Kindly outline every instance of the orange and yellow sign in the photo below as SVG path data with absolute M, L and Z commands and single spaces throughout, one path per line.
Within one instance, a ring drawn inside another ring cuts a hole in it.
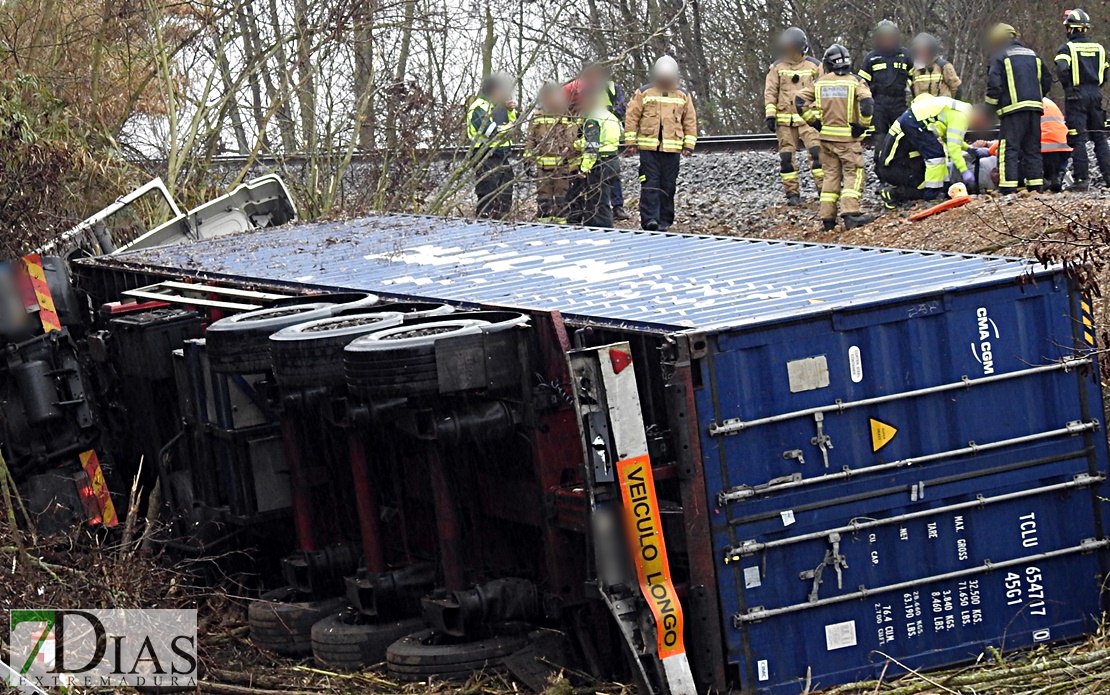
M 39 311 L 39 317 L 45 332 L 60 330 L 61 325 L 45 274 L 40 254 L 30 254 L 22 258 L 24 264 L 37 300 Z
M 616 466 L 622 493 L 626 526 L 642 593 L 651 608 L 657 626 L 658 654 L 660 659 L 684 653 L 682 609 L 675 592 L 671 577 L 650 461 L 647 454 L 619 461 Z
M 89 480 L 89 485 L 100 512 L 100 522 L 109 529 L 118 525 L 118 518 L 108 489 L 103 474 L 96 452 L 92 449 L 80 454 L 80 460 L 83 468 Z M 97 523 L 94 518 L 91 523 Z

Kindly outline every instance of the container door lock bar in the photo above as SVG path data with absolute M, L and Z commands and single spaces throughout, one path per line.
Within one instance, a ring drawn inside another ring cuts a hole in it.
M 834 448 L 831 438 L 825 433 L 823 427 L 824 417 L 824 413 L 820 412 L 814 414 L 814 418 L 816 427 L 816 436 L 811 439 L 811 444 L 818 447 L 821 453 L 825 469 L 829 468 L 829 458 L 828 451 Z
M 837 590 L 843 590 L 843 570 L 848 568 L 846 557 L 840 553 L 840 541 L 841 537 L 839 533 L 833 533 L 829 535 L 830 549 L 826 551 L 824 559 L 815 569 L 801 572 L 798 577 L 804 581 L 812 581 L 812 587 L 808 599 L 811 603 L 819 600 L 819 588 L 823 580 L 822 576 L 825 568 L 832 567 L 837 574 Z

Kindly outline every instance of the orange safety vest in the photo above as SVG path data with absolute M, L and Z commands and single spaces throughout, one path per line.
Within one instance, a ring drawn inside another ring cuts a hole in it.
M 1043 114 L 1041 120 L 1041 131 L 1042 153 L 1057 152 L 1071 152 L 1072 148 L 1067 144 L 1068 128 L 1063 114 L 1058 106 L 1048 98 L 1043 98 Z

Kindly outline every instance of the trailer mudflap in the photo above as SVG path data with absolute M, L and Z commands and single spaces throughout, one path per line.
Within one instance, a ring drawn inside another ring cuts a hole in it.
M 607 346 L 570 352 L 568 356 L 579 416 L 588 481 L 591 535 L 599 592 L 620 629 L 641 678 L 653 692 L 675 695 L 697 695 L 683 639 L 683 613 L 672 582 L 634 370 L 629 343 L 619 343 Z M 624 526 L 623 542 L 618 527 Z

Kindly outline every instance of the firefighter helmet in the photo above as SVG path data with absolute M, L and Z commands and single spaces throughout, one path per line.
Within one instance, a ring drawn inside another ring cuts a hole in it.
M 1085 33 L 1090 29 L 1091 23 L 1090 15 L 1082 9 L 1076 8 L 1065 13 L 1063 23 L 1069 32 L 1078 32 Z
M 876 37 L 888 36 L 900 39 L 901 37 L 901 32 L 897 24 L 888 19 L 884 19 L 877 24 L 874 31 Z
M 988 41 L 993 46 L 998 46 L 1006 44 L 1011 41 L 1018 38 L 1019 34 L 1015 27 L 1006 23 L 998 23 L 990 31 L 988 35 Z
M 910 45 L 911 51 L 915 56 L 920 52 L 924 52 L 930 60 L 934 60 L 938 57 L 940 50 L 940 45 L 938 40 L 934 35 L 922 32 L 918 34 L 912 41 Z
M 652 69 L 652 75 L 657 78 L 678 80 L 680 72 L 677 61 L 669 55 L 663 55 L 656 60 Z
M 837 44 L 832 44 L 825 52 L 823 58 L 823 62 L 825 69 L 829 72 L 840 74 L 844 74 L 851 70 L 851 57 L 849 52 L 843 45 Z
M 802 29 L 792 26 L 784 31 L 780 36 L 778 41 L 779 47 L 783 52 L 790 51 L 795 51 L 803 56 L 809 53 L 810 47 L 807 35 Z

